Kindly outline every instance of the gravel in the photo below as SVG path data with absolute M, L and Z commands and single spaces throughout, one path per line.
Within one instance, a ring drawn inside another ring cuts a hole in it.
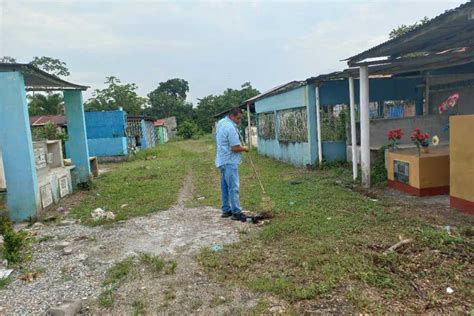
M 94 305 L 95 299 L 104 289 L 102 285 L 107 269 L 117 262 L 141 252 L 148 252 L 175 260 L 178 264 L 176 275 L 168 276 L 162 281 L 166 284 L 172 284 L 178 293 L 185 293 L 182 301 L 192 301 L 193 296 L 199 296 L 200 301 L 211 300 L 215 295 L 228 297 L 233 294 L 235 306 L 251 305 L 256 303 L 249 299 L 250 295 L 239 290 L 226 293 L 223 287 L 210 281 L 203 273 L 194 258 L 201 248 L 232 243 L 239 240 L 239 231 L 244 226 L 254 230 L 253 225 L 220 218 L 219 210 L 209 207 L 188 209 L 184 207 L 184 202 L 190 195 L 192 183 L 184 186 L 177 205 L 168 210 L 137 218 L 97 227 L 87 227 L 68 219 L 55 223 L 33 225 L 29 230 L 36 240 L 32 247 L 33 258 L 19 270 L 15 270 L 11 277 L 13 281 L 0 291 L 0 310 L 2 314 L 31 314 L 44 313 L 50 308 L 72 300 L 82 300 L 89 305 Z M 125 299 L 119 300 L 111 312 L 116 313 L 130 312 L 129 307 L 131 303 L 126 300 L 127 293 L 135 293 L 141 288 L 146 288 L 147 292 L 161 291 L 160 280 L 147 282 L 125 285 L 122 295 Z M 19 278 L 27 271 L 38 272 L 38 277 L 30 283 Z M 172 310 L 170 311 L 193 311 L 189 309 Z M 172 304 L 166 308 L 173 308 L 176 304 Z M 94 312 L 103 312 L 96 308 Z M 208 295 L 202 291 L 209 291 Z

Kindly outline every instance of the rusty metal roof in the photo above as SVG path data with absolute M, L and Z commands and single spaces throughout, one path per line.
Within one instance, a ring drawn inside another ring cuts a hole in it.
M 42 116 L 30 116 L 29 121 L 30 119 L 30 125 L 34 127 L 44 126 L 46 123 L 50 122 L 58 126 L 65 126 L 67 125 L 67 121 L 65 116 L 63 115 L 44 115 Z
M 402 35 L 389 40 L 347 59 L 349 66 L 354 66 L 355 64 L 369 59 L 386 57 L 390 60 L 409 54 L 416 53 L 435 53 L 455 48 L 468 47 L 474 46 L 474 2 L 470 1 L 456 8 L 447 11 L 430 20 L 426 23 Z
M 154 121 L 154 126 L 158 127 L 161 126 L 165 126 L 166 124 L 165 120 L 159 119 Z
M 25 82 L 25 87 L 27 91 L 53 91 L 76 90 L 86 90 L 90 87 L 81 85 L 74 84 L 48 73 L 30 64 L 10 63 L 0 63 L 0 72 L 20 71 L 23 74 Z

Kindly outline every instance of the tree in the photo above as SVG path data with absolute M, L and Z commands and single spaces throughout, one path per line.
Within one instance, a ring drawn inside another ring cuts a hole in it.
M 29 114 L 33 116 L 36 115 L 55 115 L 64 113 L 64 107 L 63 96 L 58 93 L 50 93 L 46 94 L 36 94 L 28 96 L 29 102 Z
M 41 57 L 35 56 L 31 62 L 30 63 L 30 64 L 51 74 L 59 77 L 60 76 L 68 76 L 71 74 L 70 73 L 65 62 L 61 61 L 61 60 L 50 57 L 44 56 Z
M 193 107 L 191 103 L 186 102 L 187 93 L 189 90 L 189 86 L 187 81 L 179 78 L 174 78 L 164 82 L 160 82 L 157 88 L 148 94 L 150 107 L 145 110 L 145 114 L 159 118 L 163 118 L 175 116 L 179 125 L 185 121 L 194 119 Z
M 121 84 L 121 81 L 117 77 L 111 76 L 106 78 L 105 84 L 109 85 L 104 89 L 96 89 L 93 94 L 93 97 L 86 102 L 85 107 L 86 111 L 105 111 L 116 110 L 121 107 L 130 115 L 137 115 L 141 113 L 146 103 L 146 99 L 138 95 L 136 91 L 139 87 L 134 83 Z
M 177 136 L 183 137 L 185 139 L 189 139 L 195 136 L 199 133 L 199 128 L 194 122 L 190 121 L 186 121 L 184 122 L 178 126 Z
M 0 58 L 0 63 L 16 63 L 16 59 L 12 57 L 8 56 L 2 56 L 4 57 Z
M 200 99 L 196 109 L 196 122 L 200 129 L 206 132 L 211 132 L 212 128 L 212 123 L 214 115 L 239 105 L 244 101 L 259 94 L 258 90 L 252 87 L 251 83 L 247 82 L 241 85 L 241 89 L 238 90 L 229 88 L 224 91 L 223 94 L 218 96 L 210 95 Z M 246 123 L 246 117 L 244 117 L 242 123 L 244 126 Z
M 392 30 L 389 34 L 390 39 L 392 39 L 400 36 L 415 29 L 420 26 L 426 24 L 430 19 L 426 16 L 418 22 L 413 23 L 415 24 L 408 25 L 408 26 L 403 24 Z

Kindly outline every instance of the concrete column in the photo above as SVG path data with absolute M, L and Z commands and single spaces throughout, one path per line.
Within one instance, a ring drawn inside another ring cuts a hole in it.
M 316 110 L 317 136 L 318 156 L 319 165 L 323 164 L 322 163 L 322 149 L 321 130 L 320 107 L 320 101 L 319 88 L 316 84 L 315 90 L 316 104 Z
M 40 209 L 40 198 L 34 153 L 33 149 L 24 81 L 23 75 L 19 72 L 0 72 L 0 151 L 2 151 L 5 178 L 7 189 L 7 206 L 10 218 L 15 221 L 27 220 L 30 217 L 34 217 Z
M 251 104 L 247 103 L 247 111 L 248 129 L 248 136 L 247 134 L 248 140 L 248 144 L 250 150 L 252 147 L 251 127 L 251 120 L 250 109 L 250 105 Z
M 83 103 L 82 92 L 77 90 L 66 90 L 64 93 L 64 100 L 66 115 L 68 130 L 68 138 L 70 146 L 70 153 L 72 164 L 76 166 L 76 170 L 79 178 L 79 182 L 84 183 L 88 182 L 90 179 L 90 171 L 89 154 L 87 142 L 87 136 Z
M 368 188 L 370 187 L 370 134 L 369 109 L 369 79 L 368 66 L 360 66 L 360 115 L 361 137 L 361 161 L 362 179 L 362 183 L 363 187 Z
M 357 146 L 356 123 L 356 117 L 355 104 L 354 85 L 354 81 L 353 77 L 349 77 L 349 86 L 350 108 L 350 118 L 351 130 L 352 158 L 353 178 L 354 182 L 357 178 L 358 169 L 357 158 Z

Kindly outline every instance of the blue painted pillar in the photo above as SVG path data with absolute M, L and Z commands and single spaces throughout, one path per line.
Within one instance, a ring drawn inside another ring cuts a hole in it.
M 317 128 L 316 109 L 316 104 L 315 85 L 311 84 L 306 86 L 307 112 L 308 110 L 308 140 L 310 147 L 310 164 L 315 165 L 318 158 Z
M 145 121 L 143 118 L 141 121 L 141 128 L 142 132 L 141 141 L 141 149 L 146 149 L 148 147 L 146 135 L 147 131 L 146 130 L 146 126 Z
M 34 217 L 40 209 L 40 196 L 38 187 L 38 183 L 29 119 L 25 88 L 23 75 L 19 72 L 0 72 L 0 150 L 2 151 L 4 170 L 7 189 L 7 206 L 10 218 L 15 221 L 27 220 L 30 217 Z
M 70 153 L 72 164 L 76 166 L 76 168 L 80 183 L 84 183 L 90 181 L 90 171 L 89 154 L 87 142 L 87 138 L 82 92 L 78 90 L 66 90 L 64 93 L 64 100 L 68 130 L 68 136 L 70 147 Z

